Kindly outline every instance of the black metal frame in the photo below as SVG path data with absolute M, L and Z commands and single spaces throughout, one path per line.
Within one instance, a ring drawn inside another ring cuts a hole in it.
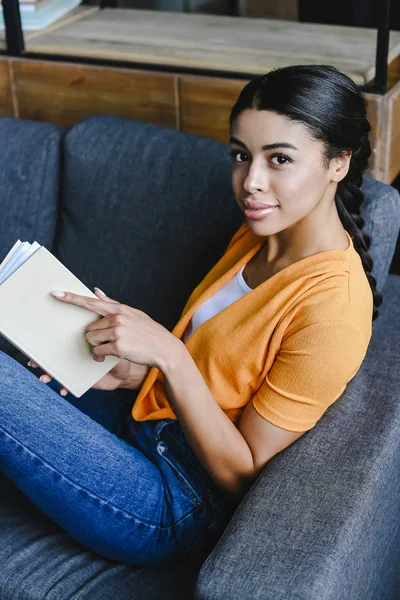
M 43 59 L 61 62 L 76 62 L 106 66 L 115 66 L 138 69 L 215 76 L 230 79 L 234 78 L 251 79 L 255 74 L 220 71 L 209 69 L 201 69 L 185 67 L 173 67 L 151 63 L 143 63 L 102 59 L 95 59 L 83 57 L 76 57 L 65 55 L 50 55 L 39 53 L 25 52 L 24 39 L 18 0 L 2 0 L 4 19 L 5 24 L 8 55 L 34 59 Z M 382 96 L 387 92 L 388 57 L 390 30 L 390 0 L 376 0 L 378 17 L 376 58 L 375 65 L 375 80 L 374 85 L 368 85 L 364 86 L 365 91 L 372 92 Z M 108 7 L 116 7 L 117 0 L 98 0 L 98 4 L 101 9 Z
M 7 51 L 10 56 L 20 56 L 24 51 L 24 41 L 18 0 L 1 0 L 2 2 L 4 20 L 5 26 L 7 47 Z
M 386 93 L 387 89 L 388 59 L 390 28 L 390 8 L 391 0 L 377 0 L 378 23 L 377 36 L 377 40 L 375 80 L 375 92 L 382 95 Z

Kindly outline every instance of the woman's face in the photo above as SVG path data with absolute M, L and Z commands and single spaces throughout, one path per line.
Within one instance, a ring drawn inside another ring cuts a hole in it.
M 324 162 L 324 147 L 322 142 L 314 139 L 302 124 L 291 121 L 283 116 L 270 111 L 258 111 L 254 109 L 247 109 L 238 115 L 232 126 L 231 149 L 233 167 L 232 176 L 232 183 L 236 201 L 245 214 L 249 226 L 256 235 L 265 236 L 277 233 L 305 221 L 315 212 L 322 201 L 333 202 L 338 176 L 334 166 L 328 168 Z M 252 205 L 256 208 L 269 205 L 274 208 L 268 212 L 262 209 L 245 213 L 247 205 Z M 314 227 L 318 226 L 313 216 Z

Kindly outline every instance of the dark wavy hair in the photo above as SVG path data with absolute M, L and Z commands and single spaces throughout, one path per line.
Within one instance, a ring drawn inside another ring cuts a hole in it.
M 352 152 L 348 174 L 338 184 L 335 198 L 335 202 L 340 220 L 352 239 L 354 246 L 360 257 L 373 294 L 373 321 L 378 315 L 377 307 L 382 304 L 382 294 L 377 290 L 375 277 L 371 273 L 373 266 L 373 261 L 368 251 L 371 241 L 369 235 L 362 230 L 366 222 L 360 215 L 360 208 L 364 198 L 363 193 L 360 188 L 371 151 L 369 139 L 370 125 L 367 118 L 366 101 L 359 87 L 348 77 L 333 67 L 322 65 L 297 65 L 274 70 L 265 75 L 256 77 L 245 86 L 231 112 L 230 119 L 231 126 L 238 115 L 243 111 L 250 108 L 272 111 L 304 125 L 312 137 L 324 143 L 324 156 L 326 167 L 332 158 L 339 156 L 347 150 Z

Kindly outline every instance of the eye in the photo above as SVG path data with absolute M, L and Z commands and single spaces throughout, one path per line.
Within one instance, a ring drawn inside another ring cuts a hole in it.
M 234 162 L 235 161 L 237 163 L 241 163 L 246 162 L 249 158 L 248 154 L 245 152 L 241 150 L 230 150 L 229 154 Z
M 278 166 L 282 166 L 289 163 L 292 163 L 293 161 L 289 156 L 282 154 L 275 154 L 271 156 L 269 160 L 271 161 L 273 165 Z

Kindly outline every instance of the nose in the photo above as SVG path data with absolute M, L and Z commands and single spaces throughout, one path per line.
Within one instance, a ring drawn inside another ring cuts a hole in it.
M 266 192 L 269 186 L 268 182 L 268 178 L 266 173 L 262 166 L 255 162 L 251 163 L 246 177 L 243 183 L 243 187 L 245 191 L 251 194 L 258 192 Z

